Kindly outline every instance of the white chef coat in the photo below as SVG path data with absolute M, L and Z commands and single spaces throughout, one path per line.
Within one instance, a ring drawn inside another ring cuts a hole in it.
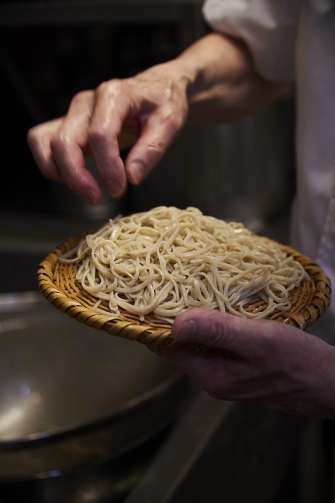
M 291 245 L 318 263 L 324 269 L 331 280 L 334 288 L 333 302 L 323 317 L 310 330 L 332 344 L 335 344 L 335 55 L 335 0 L 205 0 L 203 7 L 203 14 L 207 22 L 216 31 L 243 39 L 249 47 L 257 70 L 264 78 L 273 81 L 284 81 L 294 79 L 296 88 L 297 118 L 296 139 L 297 191 L 292 216 Z

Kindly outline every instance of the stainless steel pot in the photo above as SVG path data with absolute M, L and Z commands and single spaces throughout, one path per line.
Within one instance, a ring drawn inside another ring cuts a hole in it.
M 151 353 L 143 345 L 105 334 L 77 323 L 48 304 L 38 291 L 25 293 L 0 295 L 0 500 L 6 503 L 61 503 L 94 503 L 117 501 L 134 486 L 145 470 L 152 456 L 167 434 L 172 423 L 184 409 L 192 393 L 192 387 L 188 379 L 171 365 Z

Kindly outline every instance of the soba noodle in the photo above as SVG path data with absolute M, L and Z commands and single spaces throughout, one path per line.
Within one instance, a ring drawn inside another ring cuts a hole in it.
M 97 232 L 87 235 L 75 249 L 62 256 L 60 261 L 64 263 L 76 261 L 78 265 L 77 279 L 85 290 L 98 299 L 94 311 L 107 314 L 98 307 L 103 300 L 108 304 L 111 317 L 119 318 L 120 310 L 136 315 L 143 321 L 150 317 L 170 323 L 181 312 L 192 307 L 206 307 L 250 318 L 265 318 L 276 309 L 290 310 L 289 292 L 300 283 L 306 274 L 301 264 L 282 251 L 277 243 L 269 242 L 247 230 L 242 224 L 233 222 L 228 223 L 213 217 L 203 215 L 198 209 L 191 207 L 183 210 L 173 207 L 160 206 L 146 212 L 112 219 Z M 248 312 L 247 305 L 258 299 L 262 301 L 260 310 Z

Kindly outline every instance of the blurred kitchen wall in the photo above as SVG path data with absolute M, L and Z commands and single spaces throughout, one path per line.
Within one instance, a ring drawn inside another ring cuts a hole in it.
M 258 231 L 266 220 L 276 218 L 287 211 L 295 189 L 294 170 L 294 93 L 290 93 L 274 105 L 254 115 L 230 124 L 215 126 L 198 126 L 186 127 L 154 172 L 141 187 L 131 187 L 122 201 L 114 201 L 105 194 L 102 202 L 97 208 L 92 208 L 63 186 L 44 179 L 37 169 L 26 143 L 26 131 L 34 124 L 60 116 L 66 112 L 71 98 L 78 91 L 95 87 L 104 80 L 128 77 L 154 64 L 173 58 L 185 47 L 208 31 L 201 17 L 201 1 L 162 1 L 148 0 L 73 2 L 64 1 L 6 2 L 0 3 L 0 88 L 2 97 L 0 101 L 2 182 L 0 204 L 0 233 L 30 233 L 33 225 L 36 233 L 49 233 L 56 232 L 65 239 L 71 231 L 69 224 L 84 230 L 118 214 L 145 210 L 158 205 L 197 206 L 205 213 L 229 220 L 239 220 Z M 91 170 L 95 170 L 94 162 L 90 161 Z

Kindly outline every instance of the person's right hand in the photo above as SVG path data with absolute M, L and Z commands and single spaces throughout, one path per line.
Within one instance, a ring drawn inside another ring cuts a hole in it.
M 28 131 L 27 140 L 37 165 L 44 176 L 50 179 L 64 182 L 68 187 L 91 204 L 98 203 L 102 194 L 100 185 L 86 167 L 85 156 L 93 155 L 99 172 L 109 194 L 113 197 L 121 197 L 126 191 L 128 181 L 133 184 L 140 184 L 162 157 L 185 123 L 188 112 L 186 85 L 180 78 L 173 79 L 173 73 L 167 63 L 152 68 L 132 78 L 122 80 L 114 79 L 103 83 L 95 90 L 83 91 L 73 97 L 66 116 L 38 125 Z M 119 150 L 134 144 L 123 163 Z
M 99 172 L 109 194 L 113 197 L 120 197 L 125 193 L 128 181 L 133 184 L 140 184 L 158 162 L 181 130 L 187 119 L 189 123 L 220 123 L 234 120 L 261 108 L 281 95 L 290 83 L 268 82 L 258 74 L 248 50 L 242 41 L 211 32 L 197 41 L 188 48 L 176 59 L 150 68 L 134 77 L 121 80 L 115 79 L 103 83 L 94 91 L 81 92 L 74 97 L 65 117 L 36 126 L 28 132 L 28 142 L 36 162 L 44 176 L 51 179 L 63 181 L 76 193 L 92 204 L 96 204 L 101 199 L 101 187 L 85 166 L 85 155 L 93 155 Z M 132 144 L 124 164 L 120 156 L 120 148 Z

